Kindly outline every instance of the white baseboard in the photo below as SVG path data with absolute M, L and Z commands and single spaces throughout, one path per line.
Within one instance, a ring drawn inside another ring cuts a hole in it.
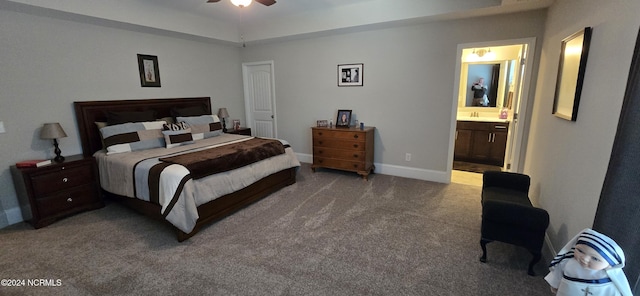
M 10 225 L 22 222 L 24 221 L 21 210 L 19 207 L 13 207 L 15 208 L 11 208 L 4 211 L 4 215 L 6 216 L 7 220 L 7 225 L 0 225 L 0 229 Z
M 389 175 L 435 182 L 450 184 L 450 175 L 445 171 L 436 171 L 416 168 L 393 165 L 374 163 L 375 166 L 374 173 Z M 310 154 L 297 153 L 298 161 L 305 163 L 313 163 L 313 156 Z

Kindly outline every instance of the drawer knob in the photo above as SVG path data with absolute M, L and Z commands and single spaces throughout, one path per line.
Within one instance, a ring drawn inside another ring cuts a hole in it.
M 318 154 L 322 154 L 323 152 L 323 150 L 318 150 Z
M 70 196 L 68 199 L 67 197 L 67 202 L 72 202 L 73 200 Z
M 354 159 L 355 158 L 358 158 L 358 154 L 353 154 Z
M 321 132 L 319 132 L 318 135 L 322 136 L 324 134 Z
M 68 178 L 65 177 L 61 180 L 65 183 L 68 182 Z
M 354 137 L 356 139 L 359 137 L 358 134 L 355 134 Z
M 358 144 L 354 144 L 353 146 L 354 148 L 358 148 Z
M 354 168 L 357 168 L 358 166 L 358 164 L 353 164 Z
M 323 141 L 320 141 L 317 143 L 322 144 L 323 144 Z

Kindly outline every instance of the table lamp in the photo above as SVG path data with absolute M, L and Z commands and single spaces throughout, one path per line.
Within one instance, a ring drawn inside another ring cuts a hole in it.
M 218 117 L 222 119 L 223 131 L 224 132 L 226 133 L 227 132 L 225 119 L 229 117 L 229 116 L 228 112 L 226 108 L 220 108 L 218 113 Z
M 45 123 L 41 131 L 40 136 L 41 139 L 53 139 L 55 149 L 54 151 L 56 156 L 53 160 L 56 162 L 62 162 L 65 158 L 61 155 L 61 151 L 58 145 L 57 139 L 67 137 L 65 132 L 59 123 Z

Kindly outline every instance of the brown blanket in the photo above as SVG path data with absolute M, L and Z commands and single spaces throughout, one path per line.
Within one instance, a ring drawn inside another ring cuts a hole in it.
M 181 165 L 187 168 L 190 172 L 192 178 L 197 179 L 217 173 L 236 169 L 267 158 L 285 153 L 285 149 L 282 143 L 278 140 L 258 138 L 254 138 L 245 141 L 204 150 L 158 159 L 161 161 Z

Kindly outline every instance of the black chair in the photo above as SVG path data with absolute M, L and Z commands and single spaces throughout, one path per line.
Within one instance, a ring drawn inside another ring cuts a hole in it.
M 528 274 L 534 276 L 533 266 L 541 259 L 541 253 L 546 230 L 549 224 L 549 214 L 544 210 L 533 206 L 528 196 L 530 184 L 530 177 L 523 174 L 495 171 L 485 171 L 483 175 L 482 204 L 481 246 L 483 253 L 480 259 L 481 262 L 487 262 L 486 244 L 493 241 L 498 241 L 523 247 L 527 249 L 533 256 L 528 267 Z

